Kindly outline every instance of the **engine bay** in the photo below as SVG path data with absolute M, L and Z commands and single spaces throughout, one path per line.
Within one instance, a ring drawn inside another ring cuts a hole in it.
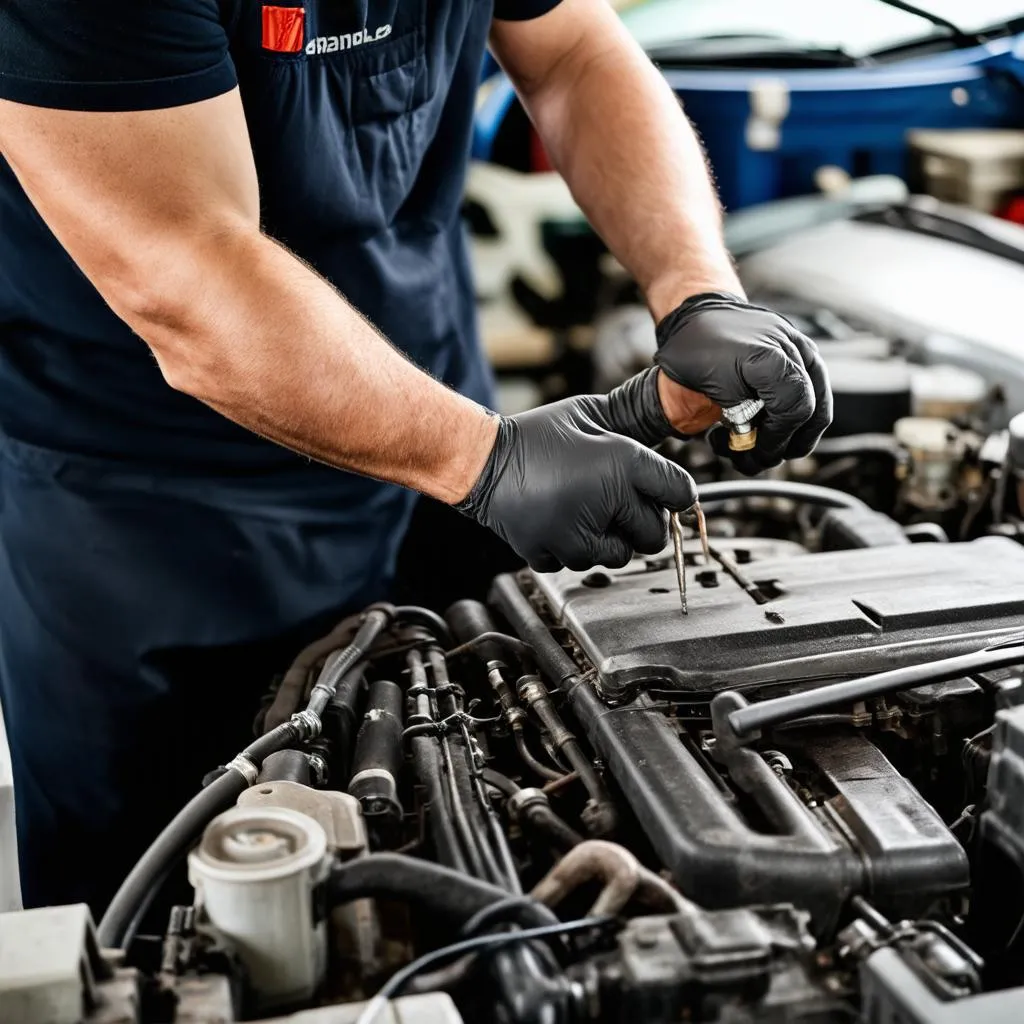
M 1007 457 L 998 464 L 1005 507 L 977 518 L 972 539 L 945 543 L 851 493 L 798 479 L 706 480 L 700 487 L 710 535 L 710 563 L 691 528 L 683 542 L 690 612 L 681 614 L 670 549 L 615 569 L 496 577 L 487 602 L 460 600 L 441 615 L 421 607 L 370 606 L 303 651 L 267 693 L 250 747 L 218 769 L 133 870 L 95 933 L 81 906 L 0 915 L 0 937 L 33 935 L 83 992 L 89 1024 L 269 1020 L 298 1024 L 643 1022 L 1011 1022 L 1024 1017 L 1024 551 L 1016 539 L 1015 472 Z M 138 932 L 147 904 L 170 866 L 186 858 L 195 899 L 174 907 L 162 936 Z M 2 1019 L 32 1021 L 30 990 L 15 1004 L 6 981 L 0 992 Z

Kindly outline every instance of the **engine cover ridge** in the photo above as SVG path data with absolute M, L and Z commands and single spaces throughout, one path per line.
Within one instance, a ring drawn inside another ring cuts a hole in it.
M 755 559 L 742 568 L 772 597 L 766 605 L 757 605 L 730 577 L 715 567 L 714 587 L 700 584 L 708 569 L 688 544 L 689 615 L 681 615 L 672 566 L 652 560 L 631 562 L 625 569 L 586 574 L 569 571 L 532 576 L 558 623 L 569 631 L 597 670 L 602 693 L 613 700 L 638 687 L 680 690 L 697 697 L 726 689 L 751 690 L 766 685 L 862 675 L 980 649 L 1002 635 L 1018 631 L 1024 615 L 1024 548 L 1005 538 L 987 537 L 967 543 L 914 545 Z

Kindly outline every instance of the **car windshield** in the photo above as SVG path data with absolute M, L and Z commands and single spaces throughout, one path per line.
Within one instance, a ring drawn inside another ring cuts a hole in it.
M 623 19 L 636 39 L 647 49 L 659 50 L 678 44 L 718 38 L 750 41 L 753 50 L 760 41 L 808 50 L 838 50 L 857 58 L 915 42 L 948 37 L 948 31 L 919 16 L 887 5 L 879 0 L 772 0 L 771 4 L 760 0 L 642 0 L 623 9 Z M 1024 0 L 917 0 L 916 6 L 951 21 L 968 34 L 990 29 L 1024 16 Z

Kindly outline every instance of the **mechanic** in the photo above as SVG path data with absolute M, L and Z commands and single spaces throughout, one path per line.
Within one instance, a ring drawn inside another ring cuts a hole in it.
M 748 473 L 809 452 L 831 417 L 827 379 L 812 344 L 773 312 L 748 307 L 720 238 L 720 214 L 699 145 L 666 84 L 602 0 L 304 0 L 131 0 L 4 0 L 0 5 L 0 558 L 0 686 L 14 761 L 22 881 L 26 905 L 88 900 L 97 914 L 136 857 L 209 769 L 242 745 L 255 701 L 282 655 L 345 611 L 386 595 L 417 492 L 453 505 L 495 530 L 538 569 L 624 564 L 632 550 L 655 551 L 666 541 L 662 508 L 688 508 L 696 492 L 685 473 L 644 446 L 675 429 L 688 433 L 706 427 L 720 406 L 759 394 L 767 404 L 758 447 L 740 466 Z M 578 398 L 508 419 L 488 413 L 492 385 L 475 335 L 473 294 L 460 214 L 476 87 L 488 37 L 582 209 L 643 289 L 660 329 L 659 365 L 608 398 Z

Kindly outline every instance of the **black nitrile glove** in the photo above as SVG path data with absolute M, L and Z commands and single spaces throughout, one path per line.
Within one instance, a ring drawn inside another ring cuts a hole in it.
M 708 437 L 717 453 L 729 458 L 742 473 L 752 475 L 780 464 L 783 459 L 808 456 L 832 420 L 832 398 L 827 372 L 815 344 L 779 314 L 724 293 L 707 293 L 691 297 L 658 324 L 656 364 L 676 383 L 700 392 L 725 409 L 751 398 L 761 398 L 766 408 L 755 420 L 759 433 L 755 448 L 748 452 L 732 452 L 728 446 L 728 430 L 724 426 L 713 429 Z
M 652 443 L 671 433 L 657 400 L 656 383 L 651 406 L 651 370 L 608 395 L 571 398 L 512 417 L 501 417 L 497 438 L 482 474 L 458 509 L 496 532 L 538 571 L 553 571 L 565 567 L 582 571 L 598 564 L 614 568 L 626 565 L 634 551 L 650 554 L 660 552 L 668 540 L 665 510 L 684 511 L 697 499 L 696 485 L 688 473 L 632 438 Z
M 658 390 L 658 367 L 652 367 L 634 376 L 605 395 L 581 395 L 575 399 L 591 418 L 605 429 L 625 436 L 648 446 L 658 445 L 668 437 L 682 437 L 668 420 L 662 406 Z

